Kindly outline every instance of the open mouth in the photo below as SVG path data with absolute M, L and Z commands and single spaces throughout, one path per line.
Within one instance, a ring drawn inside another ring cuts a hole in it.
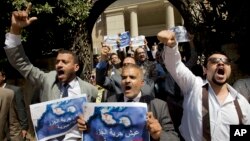
M 64 71 L 62 70 L 57 70 L 57 74 L 59 78 L 60 77 L 63 75 L 64 75 Z
M 223 68 L 219 68 L 217 71 L 218 74 L 220 75 L 224 75 L 225 72 Z
M 131 86 L 127 86 L 126 85 L 125 90 L 131 90 L 133 88 Z

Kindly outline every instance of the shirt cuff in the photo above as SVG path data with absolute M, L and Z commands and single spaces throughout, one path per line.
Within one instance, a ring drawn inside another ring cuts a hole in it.
M 21 35 L 17 35 L 9 33 L 6 34 L 5 45 L 8 47 L 6 48 L 10 48 L 17 47 L 19 45 L 21 45 Z
M 164 46 L 164 50 L 168 53 L 171 53 L 179 51 L 178 50 L 178 43 L 176 43 L 176 44 L 173 48 L 167 47 L 169 46 Z

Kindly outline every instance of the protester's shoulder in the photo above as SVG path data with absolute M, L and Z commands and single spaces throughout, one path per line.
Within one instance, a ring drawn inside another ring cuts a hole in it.
M 22 88 L 20 87 L 15 85 L 9 84 L 6 85 L 6 86 L 11 89 L 14 90 Z
M 97 89 L 95 86 L 88 82 L 78 77 L 78 81 L 82 84 L 88 88 L 93 88 Z
M 7 96 L 13 96 L 14 95 L 14 91 L 12 89 L 6 88 L 0 88 L 0 92 L 1 94 L 5 94 Z
M 237 97 L 239 101 L 239 103 L 241 103 L 245 105 L 249 105 L 249 103 L 247 99 L 243 94 L 239 93 L 238 93 Z M 249 108 L 250 108 L 250 107 L 249 106 Z
M 158 98 L 153 98 L 151 102 L 152 103 L 163 105 L 161 104 L 167 104 L 167 102 L 162 100 Z
M 239 79 L 235 81 L 233 85 L 241 84 L 245 84 L 250 85 L 250 78 L 241 78 L 243 79 Z

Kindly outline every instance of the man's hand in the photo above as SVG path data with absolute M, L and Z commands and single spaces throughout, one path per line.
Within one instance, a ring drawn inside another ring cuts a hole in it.
M 80 115 L 77 120 L 78 129 L 81 131 L 86 131 L 87 129 L 87 124 L 83 116 L 84 115 Z
M 21 133 L 22 138 L 26 138 L 27 134 L 27 130 L 22 130 Z
M 31 11 L 32 4 L 30 3 L 29 3 L 25 11 L 15 11 L 12 13 L 11 22 L 11 26 L 10 33 L 14 34 L 19 35 L 21 31 L 21 29 L 29 25 L 34 21 L 37 20 L 37 17 L 33 17 L 29 18 L 28 16 L 30 11 Z
M 109 59 L 109 55 L 111 50 L 109 46 L 105 44 L 103 44 L 101 50 L 101 60 L 105 61 Z
M 151 136 L 154 140 L 158 140 L 160 139 L 160 135 L 162 130 L 162 128 L 158 120 L 154 118 L 153 114 L 152 112 L 148 112 L 147 115 L 147 123 L 148 131 L 149 131 Z
M 171 47 L 169 48 L 174 48 L 172 47 L 176 46 L 177 42 L 176 40 L 175 33 L 169 30 L 164 30 L 160 31 L 157 35 L 158 40 L 166 46 Z

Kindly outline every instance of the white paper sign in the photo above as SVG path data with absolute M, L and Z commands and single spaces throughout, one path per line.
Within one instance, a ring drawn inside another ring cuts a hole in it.
M 144 39 L 145 41 L 145 36 L 141 35 L 142 36 L 138 36 L 131 38 L 131 46 L 133 47 L 137 47 L 145 45 Z

